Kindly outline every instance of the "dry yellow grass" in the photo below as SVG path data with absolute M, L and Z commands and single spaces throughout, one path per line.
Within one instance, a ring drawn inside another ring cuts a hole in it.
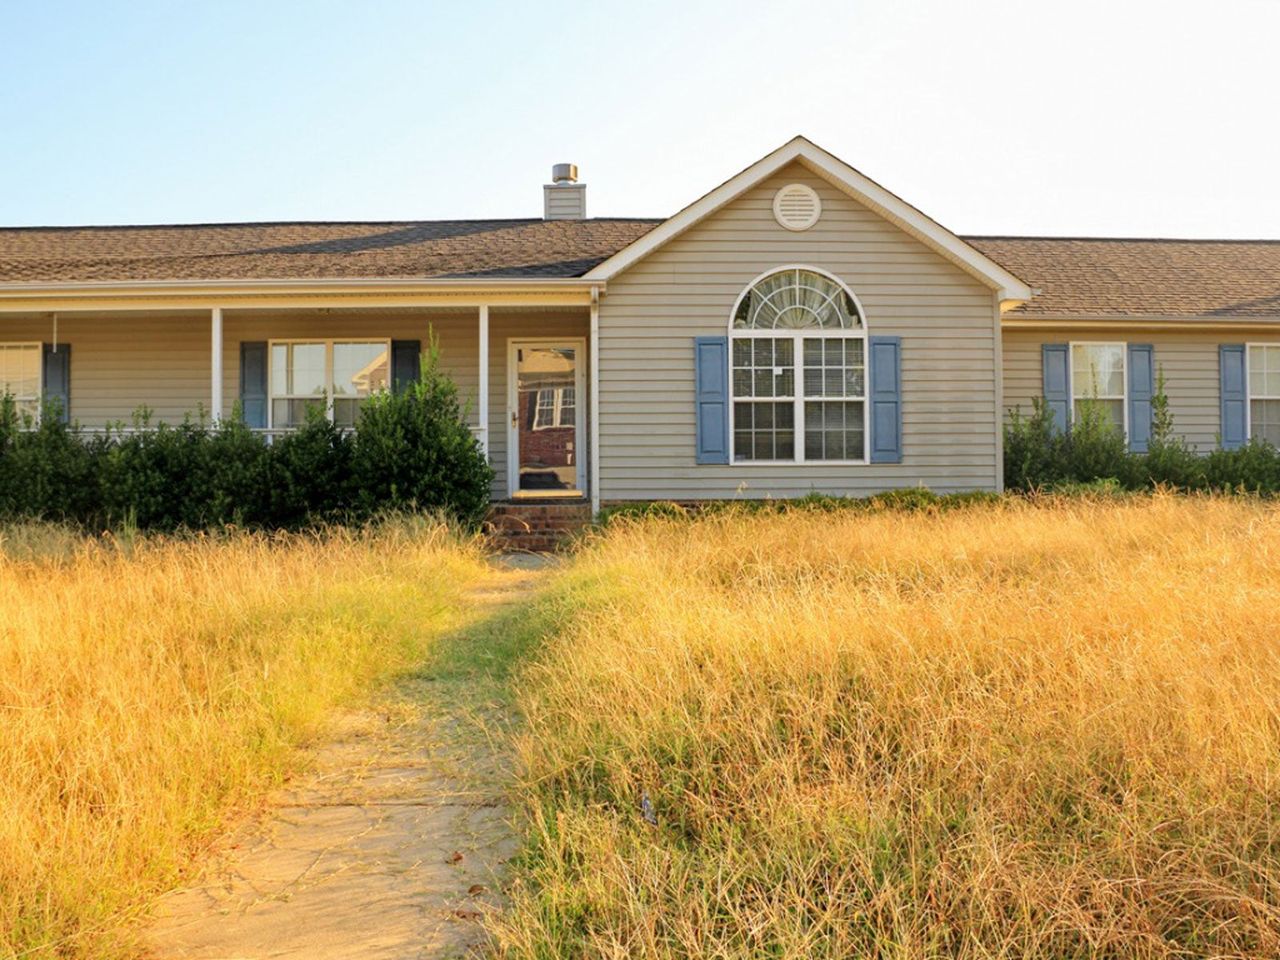
M 335 531 L 314 537 L 236 536 L 132 543 L 81 542 L 55 529 L 31 527 L 0 530 L 0 957 L 102 957 L 130 953 L 129 920 L 151 895 L 172 881 L 197 840 L 216 826 L 231 804 L 250 800 L 286 767 L 292 748 L 335 703 L 358 692 L 377 676 L 420 659 L 433 637 L 456 621 L 461 590 L 486 574 L 480 551 L 435 524 L 405 522 L 362 534 Z
M 935 515 L 838 513 L 647 522 L 616 527 L 581 555 L 550 603 L 565 625 L 521 687 L 529 725 L 521 743 L 531 840 L 514 909 L 497 933 L 507 956 L 852 957 L 1280 957 L 1280 512 L 1250 500 L 1157 498 L 1125 502 L 1008 504 Z M 648 795 L 659 824 L 645 824 L 640 805 Z

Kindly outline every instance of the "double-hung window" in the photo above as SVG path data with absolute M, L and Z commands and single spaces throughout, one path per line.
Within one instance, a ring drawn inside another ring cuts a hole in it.
M 862 312 L 854 296 L 837 279 L 811 268 L 795 267 L 775 271 L 756 281 L 739 299 L 730 322 L 733 461 L 738 462 L 767 461 L 865 461 L 866 455 L 867 417 L 866 386 L 866 332 Z
M 1251 439 L 1265 441 L 1280 447 L 1280 344 L 1251 344 L 1247 346 L 1248 359 L 1249 435 Z
M 338 426 L 348 427 L 356 425 L 360 404 L 374 393 L 388 388 L 390 368 L 390 340 L 309 340 L 305 341 L 273 341 L 270 346 L 270 428 L 286 428 L 300 425 L 306 420 L 308 408 L 316 408 Z
M 539 388 L 536 395 L 533 425 L 534 430 L 549 429 L 575 425 L 575 409 L 576 399 L 574 386 Z
M 1127 395 L 1126 344 L 1122 342 L 1074 342 L 1070 348 L 1070 374 L 1072 397 L 1072 417 L 1075 421 L 1083 415 L 1087 407 L 1097 409 L 1121 432 L 1126 433 L 1126 399 Z
M 41 406 L 42 380 L 42 348 L 40 343 L 0 343 L 0 397 L 8 396 L 13 399 L 19 415 L 38 422 Z

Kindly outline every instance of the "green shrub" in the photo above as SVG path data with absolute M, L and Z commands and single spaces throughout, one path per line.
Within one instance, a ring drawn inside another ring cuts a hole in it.
M 77 519 L 90 509 L 94 500 L 93 465 L 96 446 L 83 444 L 69 427 L 61 422 L 57 402 L 50 403 L 38 426 L 19 414 L 12 397 L 0 397 L 0 516 L 56 520 Z
M 352 441 L 350 435 L 330 422 L 318 407 L 308 408 L 306 423 L 297 430 L 275 439 L 267 465 L 269 506 L 267 512 L 278 526 L 295 528 L 312 521 L 332 521 L 344 519 L 351 509 L 352 499 L 351 463 Z
M 440 372 L 438 347 L 433 343 L 423 358 L 420 380 L 394 393 L 382 393 L 371 398 L 363 405 L 351 453 L 351 472 L 358 508 L 368 515 L 383 509 L 441 510 L 469 523 L 479 522 L 488 508 L 493 472 L 477 440 L 465 421 L 465 412 L 454 383 Z
M 455 386 L 439 372 L 435 347 L 424 363 L 423 381 L 396 395 L 379 394 L 369 399 L 353 436 L 312 410 L 302 428 L 270 443 L 244 425 L 238 414 L 211 428 L 200 411 L 177 426 L 154 422 L 150 410 L 139 409 L 129 428 L 117 422 L 101 435 L 87 436 L 76 426 L 61 423 L 56 406 L 49 407 L 38 426 L 20 415 L 12 397 L 0 395 L 0 518 L 61 520 L 96 527 L 109 526 L 166 531 L 208 529 L 234 525 L 257 528 L 296 528 L 319 522 L 361 520 L 389 511 L 430 510 L 473 524 L 487 509 L 493 471 L 467 425 Z
M 1037 397 L 1032 400 L 1033 408 L 1030 416 L 1024 416 L 1019 407 L 1013 408 L 1004 429 L 1004 482 L 1006 489 L 1027 491 L 1062 481 L 1064 477 L 1062 438 L 1056 430 L 1052 411 L 1042 397 Z

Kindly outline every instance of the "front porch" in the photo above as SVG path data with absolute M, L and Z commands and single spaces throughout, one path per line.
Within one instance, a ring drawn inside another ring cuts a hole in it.
M 68 373 L 67 405 L 70 417 L 88 431 L 131 421 L 139 408 L 150 410 L 153 421 L 180 422 L 187 416 L 215 421 L 238 413 L 254 428 L 270 436 L 291 429 L 313 404 L 341 426 L 354 421 L 360 399 L 403 378 L 405 352 L 437 343 L 440 369 L 457 384 L 468 422 L 494 468 L 494 501 L 531 498 L 597 501 L 593 449 L 596 304 L 592 294 L 577 293 L 540 302 L 442 303 L 423 296 L 417 305 L 364 306 L 312 297 L 310 305 L 226 305 L 197 310 L 176 305 L 154 309 L 73 309 L 34 313 L 0 307 L 0 343 L 42 347 L 46 356 L 55 343 Z

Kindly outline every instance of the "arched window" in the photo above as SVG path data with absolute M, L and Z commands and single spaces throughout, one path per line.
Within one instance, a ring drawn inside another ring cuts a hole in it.
M 867 414 L 866 389 L 867 350 L 864 314 L 855 296 L 837 278 L 808 266 L 779 268 L 755 280 L 740 296 L 730 317 L 732 444 L 734 461 L 866 461 Z

